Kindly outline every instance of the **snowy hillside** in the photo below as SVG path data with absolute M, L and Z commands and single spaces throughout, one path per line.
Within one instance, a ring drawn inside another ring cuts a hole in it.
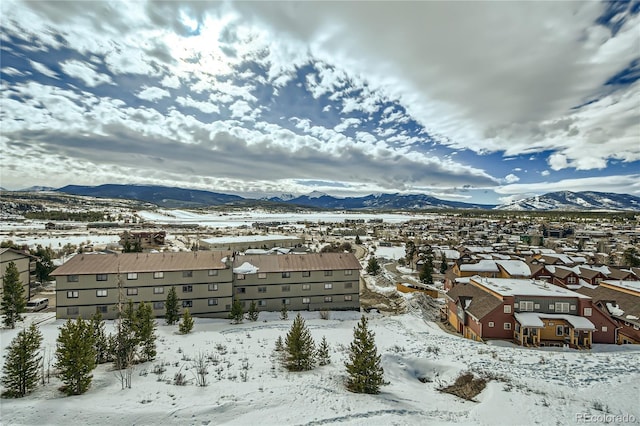
M 1 400 L 2 423 L 34 425 L 57 424 L 121 424 L 154 425 L 165 424 L 302 425 L 345 424 L 349 425 L 422 424 L 500 425 L 573 424 L 580 413 L 602 416 L 630 415 L 640 420 L 640 362 L 640 346 L 596 346 L 592 351 L 536 350 L 512 346 L 508 343 L 493 345 L 473 342 L 444 332 L 438 324 L 426 322 L 413 313 L 394 316 L 368 314 L 388 382 L 379 395 L 352 394 L 344 388 L 346 352 L 360 314 L 355 312 L 331 312 L 331 320 L 321 320 L 317 312 L 305 312 L 304 316 L 316 343 L 325 335 L 331 347 L 332 364 L 304 373 L 287 373 L 271 358 L 276 338 L 287 334 L 293 320 L 280 320 L 277 313 L 261 313 L 259 321 L 232 326 L 228 320 L 197 319 L 194 331 L 188 335 L 176 335 L 177 327 L 161 325 L 158 330 L 158 357 L 156 361 L 136 366 L 131 389 L 121 390 L 120 382 L 109 365 L 101 365 L 94 372 L 93 384 L 86 394 L 68 398 L 58 391 L 60 382 L 56 379 L 23 399 Z M 462 371 L 490 374 L 500 379 L 491 381 L 474 403 L 440 392 L 436 388 L 451 384 Z M 192 361 L 200 352 L 209 357 L 209 386 L 202 388 L 194 385 Z M 53 350 L 60 320 L 41 324 L 48 350 Z M 3 364 L 7 345 L 19 330 L 1 329 Z M 183 371 L 190 382 L 183 387 L 172 384 L 175 373 Z M 107 323 L 107 331 L 113 331 L 113 323 Z
M 496 207 L 496 209 L 502 210 L 523 211 L 562 210 L 566 211 L 577 210 L 604 210 L 608 211 L 627 210 L 640 211 L 640 197 L 624 194 L 594 192 L 590 191 L 581 192 L 561 191 L 538 196 L 527 198 Z

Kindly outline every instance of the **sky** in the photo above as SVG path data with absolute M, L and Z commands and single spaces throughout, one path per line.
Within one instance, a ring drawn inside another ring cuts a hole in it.
M 422 193 L 448 200 L 494 204 L 559 190 L 616 192 L 640 196 L 640 2 L 431 2 L 267 2 L 141 1 L 131 2 L 1 1 L 1 34 L 0 187 L 13 190 L 34 186 L 95 185 L 108 183 L 164 185 L 257 197 L 321 192 L 340 197 L 383 193 Z

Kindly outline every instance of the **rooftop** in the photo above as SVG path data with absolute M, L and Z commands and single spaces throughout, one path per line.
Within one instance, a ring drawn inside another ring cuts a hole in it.
M 538 281 L 530 279 L 494 278 L 489 278 L 476 276 L 471 279 L 472 283 L 503 296 L 530 296 L 553 297 L 561 297 L 588 298 L 588 296 L 550 284 L 544 281 Z

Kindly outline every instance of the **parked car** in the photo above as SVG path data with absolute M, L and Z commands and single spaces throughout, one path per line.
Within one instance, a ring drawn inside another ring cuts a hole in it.
M 46 309 L 49 305 L 49 299 L 47 298 L 36 298 L 38 299 L 33 299 L 27 302 L 26 307 L 27 312 L 35 312 Z

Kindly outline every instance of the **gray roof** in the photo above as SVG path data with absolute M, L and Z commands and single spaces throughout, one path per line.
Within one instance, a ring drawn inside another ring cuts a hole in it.
M 353 253 L 312 253 L 310 254 L 265 255 L 252 255 L 236 256 L 233 267 L 236 268 L 247 262 L 259 269 L 259 272 L 270 272 L 334 270 L 358 270 L 362 267 Z

